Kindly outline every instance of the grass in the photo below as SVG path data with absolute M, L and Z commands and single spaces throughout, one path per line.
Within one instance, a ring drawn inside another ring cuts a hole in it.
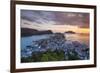
M 22 63 L 27 62 L 41 62 L 54 61 L 58 61 L 71 60 L 79 60 L 80 59 L 77 53 L 78 52 L 73 51 L 73 50 L 68 52 L 65 56 L 65 52 L 63 50 L 59 50 L 51 51 L 50 49 L 45 52 L 34 52 L 33 51 L 32 56 L 28 57 L 22 57 L 21 60 Z M 66 59 L 66 57 L 67 57 L 67 58 Z

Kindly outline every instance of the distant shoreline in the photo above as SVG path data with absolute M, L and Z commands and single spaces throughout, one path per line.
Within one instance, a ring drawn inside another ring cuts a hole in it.
M 33 29 L 25 28 L 21 28 L 21 36 L 24 37 L 35 35 L 39 35 L 48 34 L 52 34 L 54 33 L 50 30 L 40 31 Z

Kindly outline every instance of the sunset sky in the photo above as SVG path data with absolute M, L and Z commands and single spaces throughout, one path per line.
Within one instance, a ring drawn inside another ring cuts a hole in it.
M 44 11 L 28 10 L 21 10 L 21 28 L 28 28 L 40 30 L 52 30 L 54 32 L 59 32 L 63 33 L 67 31 L 73 31 L 77 33 L 89 33 L 89 13 L 83 13 L 67 12 L 60 12 L 48 11 Z

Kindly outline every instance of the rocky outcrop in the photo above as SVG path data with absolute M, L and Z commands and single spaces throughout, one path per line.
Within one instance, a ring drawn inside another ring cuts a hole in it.
M 56 33 L 54 34 L 53 34 L 49 37 L 51 38 L 43 39 L 42 39 L 38 41 L 33 41 L 32 45 L 26 46 L 26 49 L 24 49 L 20 52 L 22 52 L 22 57 L 24 57 L 31 56 L 32 52 L 46 52 L 48 50 L 54 51 L 57 50 L 61 50 L 65 52 L 65 55 L 67 58 L 68 54 L 72 54 L 72 56 L 75 52 L 76 53 L 78 57 L 82 60 L 87 59 L 89 59 L 89 48 L 86 44 L 78 42 L 79 41 L 66 40 L 64 35 L 61 33 Z

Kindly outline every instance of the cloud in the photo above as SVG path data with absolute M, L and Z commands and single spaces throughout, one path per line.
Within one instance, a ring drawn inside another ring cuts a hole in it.
M 74 25 L 79 27 L 82 28 L 89 28 L 89 13 L 79 13 L 75 12 L 77 13 L 73 12 L 61 12 L 47 11 L 43 11 L 29 10 L 21 10 L 21 19 L 25 19 L 25 20 L 33 22 L 39 24 L 44 25 L 45 24 L 49 24 L 46 26 L 54 24 L 52 25 L 73 25 L 74 27 Z

